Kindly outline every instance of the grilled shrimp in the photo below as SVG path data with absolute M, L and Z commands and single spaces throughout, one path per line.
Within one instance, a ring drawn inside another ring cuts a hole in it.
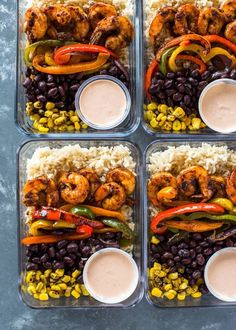
M 198 22 L 198 30 L 199 34 L 204 35 L 211 34 L 218 35 L 220 32 L 223 26 L 225 20 L 224 19 L 224 15 L 216 8 L 213 7 L 209 8 L 205 8 L 201 10 L 199 15 Z
M 127 195 L 131 195 L 134 192 L 135 188 L 135 177 L 133 173 L 129 170 L 125 168 L 120 168 L 120 167 L 109 171 L 106 176 L 107 183 L 108 182 L 116 182 L 120 184 L 124 188 Z
M 29 41 L 33 43 L 34 42 L 44 37 L 46 33 L 48 28 L 48 24 L 47 17 L 43 11 L 39 8 L 35 7 L 31 7 L 26 11 L 25 16 L 24 27 L 24 31 L 27 35 Z
M 192 166 L 180 172 L 179 176 L 177 178 L 177 183 L 181 193 L 186 196 L 188 197 L 197 198 L 202 198 L 202 202 L 206 202 L 207 201 L 212 197 L 213 193 L 213 192 L 210 188 L 210 178 L 207 171 L 202 167 L 200 166 Z M 199 189 L 200 190 L 200 194 L 198 194 Z
M 94 194 L 95 192 L 101 184 L 100 178 L 94 170 L 90 168 L 83 168 L 79 170 L 79 174 L 85 177 L 88 181 L 90 186 L 90 190 L 89 194 L 88 199 L 91 200 L 94 198 Z
M 236 17 L 236 0 L 227 0 L 229 1 L 225 1 L 221 7 L 222 12 L 223 11 L 225 18 L 226 22 L 232 22 Z
M 59 200 L 59 195 L 56 184 L 55 184 L 54 180 L 50 179 L 49 179 L 45 176 L 40 176 L 36 178 L 31 180 L 27 181 L 23 189 L 23 203 L 27 206 L 56 206 Z
M 117 12 L 116 8 L 112 5 L 111 4 L 107 4 L 100 2 L 94 4 L 90 7 L 88 15 L 89 21 L 94 30 L 99 22 L 100 21 L 106 17 L 115 16 L 117 16 Z
M 119 16 L 111 16 L 103 19 L 98 23 L 96 27 L 91 36 L 90 43 L 93 44 L 100 44 L 105 45 L 106 48 L 113 50 L 118 50 L 125 47 L 129 45 L 132 40 L 133 36 L 133 27 L 131 21 L 127 17 Z
M 192 33 L 197 33 L 198 29 L 198 22 L 199 10 L 192 4 L 184 4 L 178 8 L 177 12 L 175 16 L 175 24 L 176 32 L 180 35 L 182 35 Z
M 65 172 L 67 173 L 63 173 L 59 179 L 59 189 L 62 199 L 67 202 L 71 204 L 83 203 L 87 197 L 89 193 L 89 183 L 87 179 L 82 175 L 77 172 Z
M 231 201 L 235 204 L 236 204 L 236 169 L 234 170 L 233 170 L 229 178 L 227 178 L 226 185 L 226 192 Z
M 171 201 L 177 197 L 178 193 L 177 181 L 176 179 L 171 173 L 167 172 L 161 172 L 154 174 L 149 181 L 148 184 L 147 191 L 148 189 L 148 196 L 153 205 L 161 207 L 163 203 L 164 204 L 167 203 L 171 203 Z
M 171 7 L 166 7 L 161 9 L 160 9 L 157 14 L 154 18 L 150 26 L 149 30 L 149 34 L 150 42 L 155 51 L 156 50 L 163 44 L 163 43 L 168 41 L 168 39 L 172 39 L 174 37 L 174 33 L 173 28 L 175 21 L 175 10 Z
M 106 183 L 101 185 L 96 191 L 94 197 L 95 195 L 95 201 L 102 205 L 104 209 L 112 210 L 116 210 L 120 209 L 123 204 L 125 203 L 126 199 L 126 194 L 124 188 L 118 184 L 114 182 L 109 182 L 111 183 Z
M 212 175 L 210 178 L 210 188 L 213 192 L 214 196 L 219 197 L 225 197 L 226 193 L 226 181 L 224 177 L 220 176 L 218 176 Z
M 45 9 L 45 13 L 50 21 L 52 25 L 53 30 L 58 32 L 58 36 L 68 33 L 68 31 L 72 30 L 71 33 L 75 40 L 82 41 L 86 38 L 89 32 L 90 26 L 86 14 L 81 7 L 77 6 L 67 6 L 60 4 L 56 4 L 51 6 L 50 6 Z
M 234 43 L 236 43 L 236 21 L 234 21 L 232 22 L 227 24 L 225 30 L 224 34 L 226 38 Z

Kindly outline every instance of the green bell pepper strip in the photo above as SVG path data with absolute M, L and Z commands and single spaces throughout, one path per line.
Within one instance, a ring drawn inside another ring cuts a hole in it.
M 183 214 L 181 215 L 176 215 L 170 218 L 178 218 L 182 220 L 188 221 L 195 220 L 199 219 L 204 218 L 216 221 L 232 221 L 236 222 L 236 215 L 231 214 L 215 215 L 204 212 L 195 212 L 188 215 L 189 216 Z
M 96 217 L 96 216 L 88 207 L 82 206 L 78 205 L 80 206 L 75 206 L 70 209 L 70 213 L 77 215 L 84 216 L 90 219 L 95 219 Z
M 128 225 L 115 219 L 109 218 L 105 219 L 102 219 L 102 223 L 108 226 L 116 229 L 122 232 L 123 236 L 128 239 L 132 239 L 134 237 L 134 233 L 128 226 Z
M 167 60 L 168 58 L 173 52 L 177 47 L 174 47 L 170 48 L 164 51 L 161 57 L 161 60 L 159 68 L 160 72 L 164 74 L 165 76 L 167 73 Z

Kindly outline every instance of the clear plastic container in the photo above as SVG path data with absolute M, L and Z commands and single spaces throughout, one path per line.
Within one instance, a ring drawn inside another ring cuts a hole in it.
M 129 90 L 131 97 L 131 109 L 129 114 L 125 120 L 117 127 L 105 131 L 103 130 L 98 130 L 91 128 L 77 132 L 57 132 L 41 133 L 35 130 L 32 125 L 32 122 L 26 114 L 25 109 L 26 102 L 25 91 L 22 85 L 24 78 L 25 65 L 23 56 L 24 54 L 24 49 L 26 42 L 26 37 L 23 31 L 24 15 L 25 12 L 29 6 L 27 0 L 17 2 L 18 11 L 17 14 L 18 33 L 17 54 L 17 66 L 18 70 L 17 74 L 16 85 L 17 90 L 16 93 L 15 121 L 17 127 L 27 135 L 33 135 L 39 137 L 69 137 L 73 138 L 75 136 L 84 138 L 93 136 L 94 137 L 108 137 L 112 134 L 113 137 L 121 137 L 126 136 L 135 131 L 139 124 L 140 118 L 142 100 L 142 93 L 140 93 L 142 81 L 140 77 L 141 71 L 141 63 L 142 59 L 140 53 L 140 42 L 142 39 L 140 32 L 140 20 L 139 20 L 141 8 L 140 3 L 134 0 L 130 0 L 132 5 L 133 10 L 130 18 L 134 27 L 134 38 L 128 49 L 129 54 L 128 59 L 128 63 L 130 75 L 130 86 Z
M 124 141 L 116 141 L 116 142 L 108 140 L 104 141 L 100 140 L 62 140 L 42 139 L 39 141 L 32 140 L 23 144 L 18 151 L 18 162 L 17 166 L 18 186 L 17 190 L 18 234 L 18 240 L 19 244 L 18 248 L 19 252 L 19 293 L 24 303 L 30 307 L 35 308 L 103 308 L 109 307 L 114 308 L 118 307 L 125 308 L 134 306 L 142 299 L 143 295 L 143 240 L 142 207 L 140 201 L 142 201 L 142 191 L 140 191 L 140 187 L 142 179 L 142 161 L 139 149 L 132 143 Z M 51 299 L 47 301 L 40 301 L 35 299 L 27 293 L 22 290 L 22 275 L 25 270 L 24 266 L 26 260 L 25 247 L 20 244 L 20 240 L 27 234 L 27 227 L 25 224 L 25 207 L 22 202 L 22 189 L 26 181 L 26 169 L 27 159 L 31 158 L 33 153 L 37 148 L 44 147 L 58 148 L 79 143 L 83 147 L 94 147 L 105 146 L 112 147 L 121 144 L 128 147 L 134 160 L 136 161 L 136 165 L 135 172 L 137 173 L 136 180 L 136 189 L 134 195 L 134 199 L 139 202 L 134 204 L 134 209 L 133 218 L 135 225 L 135 236 L 133 252 L 133 256 L 139 270 L 139 282 L 137 287 L 133 294 L 126 300 L 120 303 L 108 305 L 108 304 L 101 303 L 89 297 L 82 297 L 77 300 L 73 298 L 69 298 Z
M 144 227 L 144 266 L 145 288 L 145 293 L 147 301 L 151 304 L 158 307 L 208 307 L 219 306 L 223 307 L 230 306 L 236 306 L 236 302 L 224 302 L 219 300 L 209 293 L 210 294 L 204 295 L 199 299 L 195 299 L 191 297 L 187 297 L 185 301 L 180 301 L 176 299 L 171 300 L 160 298 L 153 297 L 150 293 L 150 285 L 147 274 L 146 270 L 149 266 L 150 259 L 149 252 L 149 228 L 150 216 L 149 209 L 150 203 L 147 197 L 147 190 L 145 187 L 144 198 L 144 215 L 143 219 Z M 177 147 L 181 145 L 189 145 L 193 147 L 201 146 L 203 142 L 208 143 L 212 145 L 223 146 L 227 146 L 231 149 L 236 151 L 236 145 L 235 141 L 230 140 L 222 142 L 210 138 L 203 141 L 199 141 L 190 139 L 186 142 L 183 140 L 178 139 L 174 140 L 174 139 L 157 140 L 151 143 L 146 149 L 144 156 L 144 181 L 143 186 L 146 187 L 147 180 L 151 177 L 148 171 L 148 165 L 150 157 L 152 153 L 166 150 L 170 146 Z

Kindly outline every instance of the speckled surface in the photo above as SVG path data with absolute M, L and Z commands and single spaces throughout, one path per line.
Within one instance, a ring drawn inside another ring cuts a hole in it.
M 73 329 L 102 329 L 106 330 L 113 329 L 121 330 L 147 329 L 216 330 L 235 330 L 236 318 L 235 308 L 188 309 L 168 310 L 154 308 L 147 303 L 145 299 L 134 308 L 127 310 L 101 310 L 97 311 L 55 310 L 32 310 L 25 306 L 21 301 L 18 295 L 17 232 L 17 223 L 15 199 L 16 195 L 16 152 L 21 143 L 27 139 L 15 128 L 14 118 L 15 75 L 16 71 L 15 65 L 16 49 L 16 9 L 14 0 L 0 0 L 0 119 L 0 207 L 1 211 L 0 244 L 0 286 L 1 290 L 0 297 L 0 330 L 10 330 Z M 135 141 L 140 141 L 140 134 L 145 134 L 140 127 L 132 138 Z M 143 146 L 147 145 L 151 138 L 146 136 L 142 140 Z

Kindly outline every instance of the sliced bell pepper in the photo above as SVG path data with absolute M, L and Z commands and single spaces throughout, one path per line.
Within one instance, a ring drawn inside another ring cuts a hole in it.
M 224 213 L 224 208 L 221 206 L 216 204 L 210 203 L 191 203 L 173 208 L 163 211 L 159 212 L 156 216 L 152 218 L 151 222 L 150 227 L 153 233 L 157 233 L 162 234 L 166 231 L 167 227 L 165 225 L 161 227 L 157 227 L 159 223 L 165 219 L 175 216 L 187 213 L 190 213 L 204 211 L 210 213 L 220 213 Z
M 165 76 L 167 72 L 167 60 L 168 58 L 173 52 L 177 47 L 172 47 L 170 48 L 165 50 L 162 55 L 161 58 L 160 67 L 159 65 L 160 72 L 162 72 Z
M 92 227 L 87 225 L 80 225 L 82 226 L 78 226 L 76 229 L 76 232 L 79 234 L 86 234 L 92 236 L 92 235 L 94 231 Z
M 102 46 L 89 44 L 74 44 L 72 45 L 64 46 L 56 50 L 54 57 L 56 64 L 60 65 L 68 63 L 71 57 L 71 55 L 75 54 L 79 52 L 88 53 L 99 53 L 106 54 L 115 58 L 118 56 L 106 48 Z
M 191 220 L 199 219 L 203 218 L 216 221 L 231 221 L 236 222 L 236 215 L 230 214 L 215 215 L 204 212 L 195 212 L 188 215 L 189 216 L 182 214 L 183 215 L 178 215 L 172 216 L 178 218 L 188 221 Z
M 223 55 L 227 57 L 231 60 L 234 65 L 236 65 L 236 60 L 235 56 L 231 55 L 228 51 L 220 47 L 215 47 L 213 48 L 212 48 L 210 52 L 204 57 L 204 61 L 207 62 L 208 62 L 214 57 L 219 55 Z
M 107 227 L 103 227 L 105 228 L 98 229 L 94 229 L 94 233 L 101 234 L 109 232 L 119 232 L 119 230 L 115 228 Z
M 190 61 L 198 65 L 199 66 L 198 70 L 200 74 L 204 73 L 206 70 L 206 66 L 203 61 L 196 57 L 189 55 L 185 55 L 185 54 L 183 55 L 177 55 L 176 59 L 179 60 L 183 60 Z
M 77 205 L 79 206 L 74 206 L 70 209 L 70 213 L 77 215 L 84 216 L 85 216 L 90 219 L 95 219 L 96 216 L 95 215 L 90 208 L 87 207 L 82 205 Z
M 98 216 L 111 217 L 117 219 L 121 221 L 125 221 L 125 217 L 122 213 L 115 211 L 113 211 L 97 207 L 88 205 L 84 205 L 87 207 L 95 214 Z
M 205 39 L 211 43 L 217 43 L 221 44 L 225 46 L 231 50 L 235 53 L 236 53 L 236 44 L 235 44 L 232 42 L 228 40 L 227 39 L 217 35 L 208 35 L 204 36 Z
M 75 73 L 88 71 L 97 69 L 101 67 L 106 63 L 109 58 L 109 54 L 101 53 L 99 53 L 96 59 L 88 62 L 83 62 L 76 64 L 48 66 L 44 66 L 41 64 L 45 63 L 45 56 L 41 55 L 36 55 L 33 59 L 32 65 L 36 70 L 49 74 L 71 74 Z
M 38 220 L 34 222 L 30 225 L 29 232 L 29 234 L 33 236 L 38 236 L 42 235 L 42 232 L 41 234 L 40 229 L 45 229 L 52 230 L 53 228 L 53 223 L 52 221 L 44 220 Z
M 224 231 L 217 234 L 214 233 L 214 234 L 208 237 L 208 240 L 212 242 L 215 242 L 227 239 L 227 238 L 236 234 L 236 227 L 232 227 Z
M 52 66 L 56 65 L 56 64 L 53 58 L 53 53 L 51 52 L 45 52 L 45 63 L 50 66 Z
M 147 96 L 149 100 L 151 100 L 151 96 L 149 92 L 149 89 L 151 85 L 153 75 L 156 70 L 157 70 L 158 66 L 158 61 L 157 63 L 156 59 L 153 59 L 150 65 L 147 70 L 145 78 L 145 91 Z
M 116 229 L 122 232 L 123 236 L 128 239 L 132 239 L 134 236 L 134 232 L 130 229 L 128 225 L 124 223 L 122 223 L 115 219 L 103 219 L 102 222 L 106 225 Z
M 167 220 L 166 222 L 165 220 L 165 225 L 169 228 L 179 229 L 182 230 L 190 232 L 204 232 L 217 229 L 221 227 L 225 223 L 221 222 L 214 222 L 216 223 L 211 222 L 197 221 L 198 220 L 188 221 L 183 221 Z
M 233 211 L 234 207 L 234 205 L 230 199 L 224 198 L 216 198 L 214 199 L 209 202 L 214 203 L 215 203 L 222 206 L 225 210 L 232 211 Z
M 87 233 L 86 234 L 68 233 L 70 234 L 57 235 L 59 236 L 53 235 L 34 236 L 32 236 L 26 237 L 21 240 L 21 243 L 24 245 L 28 245 L 46 243 L 44 244 L 50 243 L 54 243 L 58 242 L 62 240 L 81 240 L 89 238 L 91 235 Z

